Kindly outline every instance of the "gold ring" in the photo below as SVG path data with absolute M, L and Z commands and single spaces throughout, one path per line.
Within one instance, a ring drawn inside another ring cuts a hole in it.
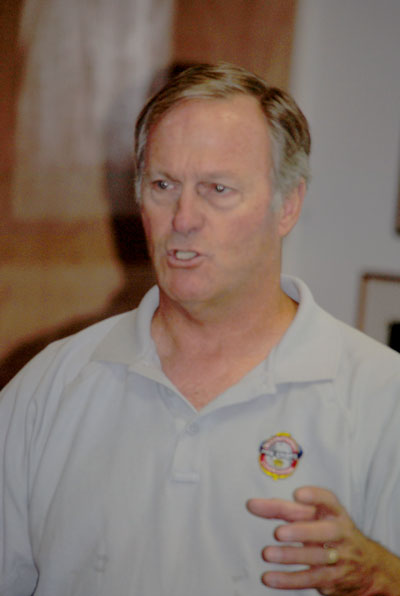
M 327 561 L 327 565 L 332 565 L 336 564 L 339 560 L 339 553 L 337 549 L 329 547 L 328 545 L 324 545 L 324 549 L 325 547 L 327 551 L 327 556 L 328 560 Z

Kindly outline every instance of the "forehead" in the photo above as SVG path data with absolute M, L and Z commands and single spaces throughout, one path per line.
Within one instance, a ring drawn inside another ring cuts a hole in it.
M 193 99 L 183 100 L 163 115 L 150 131 L 147 147 L 148 157 L 152 158 L 157 156 L 161 151 L 176 150 L 197 152 L 208 156 L 210 160 L 217 155 L 220 160 L 223 154 L 227 160 L 241 155 L 256 154 L 262 159 L 262 163 L 265 167 L 265 158 L 269 158 L 270 142 L 267 118 L 262 111 L 256 98 L 249 96 L 237 94 L 229 98 L 223 99 Z

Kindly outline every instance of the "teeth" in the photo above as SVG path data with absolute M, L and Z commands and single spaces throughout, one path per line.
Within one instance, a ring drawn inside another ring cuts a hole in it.
M 183 251 L 179 250 L 175 252 L 175 257 L 180 260 L 189 260 L 193 258 L 197 255 L 197 253 L 192 251 Z

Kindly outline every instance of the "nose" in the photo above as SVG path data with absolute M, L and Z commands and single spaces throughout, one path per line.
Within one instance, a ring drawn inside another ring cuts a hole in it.
M 188 235 L 193 232 L 199 230 L 202 226 L 204 222 L 204 216 L 201 207 L 201 197 L 198 196 L 196 192 L 184 187 L 175 205 L 175 209 L 173 217 L 172 224 L 174 231 L 184 235 Z

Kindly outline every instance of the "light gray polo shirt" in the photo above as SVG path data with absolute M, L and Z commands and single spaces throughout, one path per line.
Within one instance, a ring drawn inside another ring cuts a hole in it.
M 198 413 L 163 374 L 150 333 L 151 318 L 158 303 L 158 290 L 153 288 L 135 311 L 106 320 L 70 338 L 54 343 L 39 355 L 5 388 L 0 405 L 0 487 L 0 596 L 31 596 L 50 596 L 258 596 L 283 593 L 263 587 L 259 578 L 268 566 L 260 557 L 263 546 L 274 543 L 273 532 L 279 522 L 260 519 L 247 512 L 246 501 L 252 497 L 278 497 L 290 499 L 295 488 L 312 484 L 333 490 L 363 531 L 400 555 L 400 355 L 332 318 L 315 304 L 307 287 L 297 279 L 283 277 L 282 288 L 300 304 L 295 320 L 270 357 Z M 315 590 L 283 592 L 306 596 Z

